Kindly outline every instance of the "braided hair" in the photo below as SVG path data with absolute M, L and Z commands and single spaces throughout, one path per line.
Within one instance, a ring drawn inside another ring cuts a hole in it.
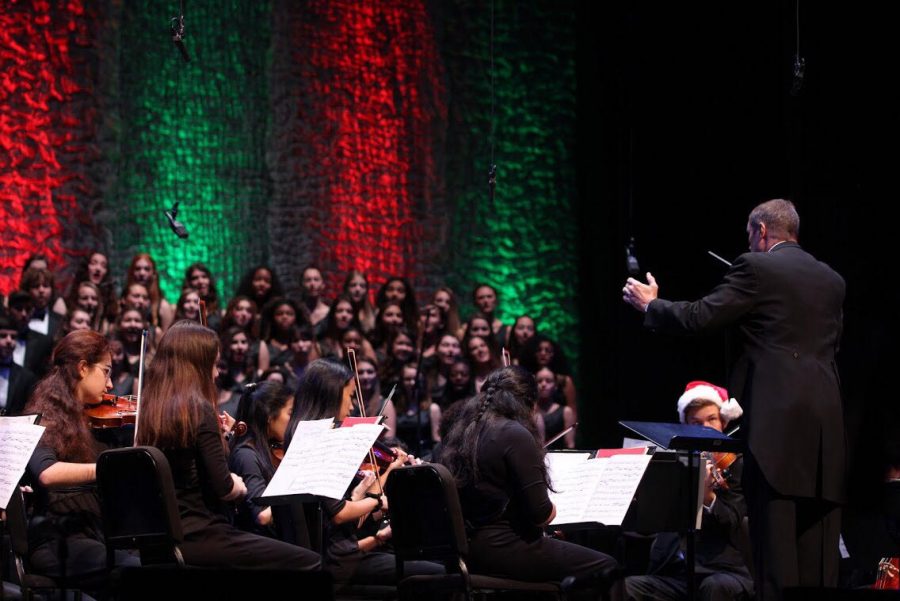
M 505 419 L 518 422 L 533 435 L 535 447 L 542 458 L 545 453 L 540 441 L 533 415 L 537 399 L 537 387 L 533 376 L 524 368 L 516 366 L 498 368 L 488 375 L 480 393 L 465 401 L 443 441 L 441 461 L 456 478 L 458 487 L 478 481 L 478 451 L 482 433 L 497 425 L 500 420 Z M 542 462 L 543 478 L 549 489 L 550 483 L 546 468 Z

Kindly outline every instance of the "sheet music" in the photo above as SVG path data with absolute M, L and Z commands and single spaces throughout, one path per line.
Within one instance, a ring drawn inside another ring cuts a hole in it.
M 264 492 L 263 497 L 288 495 L 307 494 L 337 499 L 342 498 L 370 448 L 383 430 L 383 425 L 359 424 L 353 427 L 330 429 L 331 420 L 319 420 L 312 422 L 300 422 L 290 445 L 272 479 Z
M 4 416 L 0 417 L 0 426 L 5 423 L 17 423 L 34 424 L 40 416 L 40 414 L 26 414 L 28 415 L 10 416 Z
M 649 462 L 651 455 L 629 455 L 625 454 L 597 460 L 605 462 L 605 467 L 597 483 L 596 492 L 585 507 L 586 521 L 598 522 L 607 525 L 621 525 Z
M 589 454 L 574 454 L 548 453 L 548 464 L 555 493 L 551 492 L 550 497 L 557 509 L 557 514 L 551 525 L 571 523 L 594 522 L 610 525 L 621 525 L 650 459 L 650 455 L 617 455 L 608 458 L 588 459 Z M 561 458 L 557 455 L 575 455 L 576 458 Z
M 28 462 L 46 427 L 32 424 L 35 416 L 21 416 L 19 417 L 4 417 L 0 418 L 0 466 L 0 508 L 6 508 L 26 468 Z

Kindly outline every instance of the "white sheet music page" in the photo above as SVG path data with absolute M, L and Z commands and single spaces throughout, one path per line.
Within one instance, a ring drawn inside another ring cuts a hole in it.
M 307 422 L 300 422 L 284 457 L 264 493 L 263 497 L 302 494 L 309 494 L 335 499 L 342 498 L 370 448 L 383 430 L 382 425 L 360 424 L 350 428 L 331 429 L 332 419 Z
M 0 417 L 0 476 L 0 508 L 5 509 L 11 498 L 44 431 L 45 427 L 33 424 L 34 416 L 22 416 L 18 417 Z
M 620 525 L 625 516 L 651 456 L 647 455 L 617 455 L 607 458 L 589 459 L 590 454 L 559 453 L 547 453 L 552 485 L 556 491 L 549 494 L 558 512 L 551 525 L 593 522 L 609 525 Z
M 611 457 L 597 460 L 605 462 L 605 466 L 599 478 L 595 492 L 585 507 L 586 521 L 597 522 L 607 525 L 621 525 L 633 499 L 639 484 L 652 456 L 648 455 L 615 455 Z

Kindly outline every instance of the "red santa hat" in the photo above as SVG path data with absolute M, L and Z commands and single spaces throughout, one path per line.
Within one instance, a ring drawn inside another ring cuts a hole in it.
M 685 423 L 685 410 L 690 403 L 695 400 L 701 400 L 713 402 L 719 407 L 721 416 L 726 422 L 730 422 L 740 417 L 743 413 L 743 409 L 734 398 L 730 398 L 726 389 L 704 381 L 692 381 L 687 384 L 684 392 L 678 400 L 677 407 L 681 423 Z

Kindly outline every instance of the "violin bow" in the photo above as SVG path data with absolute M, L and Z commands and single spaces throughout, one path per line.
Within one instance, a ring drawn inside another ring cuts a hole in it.
M 140 354 L 139 357 L 139 370 L 137 387 L 136 402 L 135 420 L 134 441 L 133 446 L 137 446 L 138 435 L 138 431 L 140 420 L 140 411 L 144 368 L 146 341 L 148 336 L 148 329 L 142 329 Z
M 546 442 L 542 447 L 547 448 L 552 444 L 566 435 L 578 426 L 578 422 L 575 423 L 562 431 Z
M 357 402 L 361 417 L 367 417 L 359 375 L 357 360 L 355 349 L 349 347 L 345 347 L 347 353 L 348 363 L 356 383 Z M 373 466 L 380 496 L 384 494 L 380 479 L 381 475 L 373 450 L 370 447 L 368 455 L 371 465 Z M 370 512 L 360 516 L 357 528 L 361 528 L 367 517 L 372 513 Z
M 381 416 L 387 404 L 391 401 L 393 396 L 395 393 L 397 388 L 397 384 L 395 383 L 387 397 L 383 400 L 376 415 Z
M 361 383 L 359 378 L 358 367 L 355 349 L 346 346 L 346 348 L 348 363 L 353 375 L 356 385 L 356 389 L 357 405 L 359 409 L 361 417 L 367 417 L 365 405 L 362 395 Z

